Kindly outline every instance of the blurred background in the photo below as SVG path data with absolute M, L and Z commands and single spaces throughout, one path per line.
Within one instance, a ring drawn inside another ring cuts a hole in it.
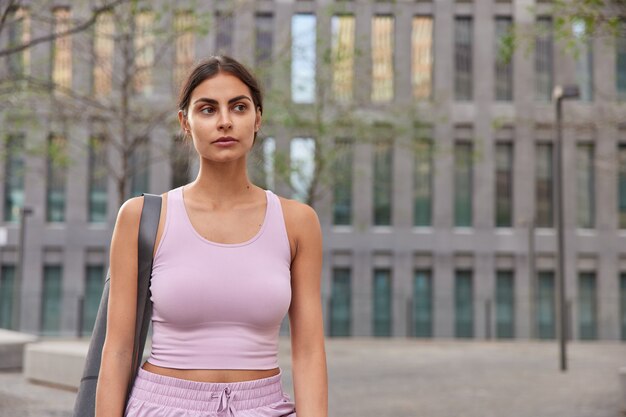
M 249 176 L 256 185 L 314 206 L 322 225 L 324 240 L 322 301 L 330 354 L 352 340 L 370 354 L 385 343 L 413 343 L 401 355 L 438 343 L 463 349 L 486 342 L 498 344 L 510 358 L 520 359 L 515 346 L 550 346 L 555 356 L 546 362 L 554 374 L 565 370 L 564 340 L 586 348 L 610 349 L 612 354 L 587 352 L 581 358 L 614 357 L 604 398 L 612 398 L 606 416 L 618 415 L 618 366 L 626 365 L 626 77 L 626 3 L 619 0 L 456 0 L 314 0 L 150 1 L 144 0 L 0 1 L 0 328 L 22 334 L 21 346 L 58 341 L 88 344 L 109 263 L 109 244 L 118 209 L 125 200 L 145 192 L 159 194 L 192 181 L 198 173 L 198 157 L 192 145 L 183 141 L 176 115 L 179 86 L 194 63 L 209 55 L 227 54 L 245 63 L 259 78 L 265 91 L 263 125 L 248 160 Z M 6 366 L 28 370 L 28 353 Z M 331 393 L 331 411 L 351 415 Z M 573 415 L 569 411 L 553 414 L 527 414 L 527 402 L 516 415 Z M 444 409 L 418 415 L 453 415 Z M 280 336 L 290 335 L 286 316 Z

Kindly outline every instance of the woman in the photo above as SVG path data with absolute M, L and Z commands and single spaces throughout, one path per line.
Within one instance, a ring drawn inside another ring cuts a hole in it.
M 181 127 L 198 152 L 201 167 L 195 181 L 163 194 L 160 223 L 157 232 L 151 283 L 153 333 L 151 355 L 139 370 L 126 409 L 124 403 L 133 346 L 136 299 L 137 265 L 137 238 L 143 197 L 131 198 L 120 207 L 112 238 L 110 256 L 111 274 L 107 331 L 96 395 L 96 417 L 172 417 L 177 416 L 296 417 L 314 417 L 327 417 L 327 375 L 320 291 L 322 239 L 318 217 L 310 206 L 284 198 L 254 185 L 248 179 L 246 161 L 260 127 L 263 107 L 261 91 L 256 80 L 243 65 L 228 56 L 213 56 L 199 63 L 184 82 L 180 95 L 178 116 Z M 295 403 L 283 390 L 277 359 L 279 323 L 289 313 Z

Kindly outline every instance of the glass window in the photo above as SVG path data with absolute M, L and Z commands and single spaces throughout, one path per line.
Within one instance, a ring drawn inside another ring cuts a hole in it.
M 273 33 L 274 19 L 272 13 L 257 13 L 255 17 L 255 34 L 256 38 L 255 59 L 255 66 L 263 82 L 266 91 L 271 90 L 271 70 L 273 47 Z
M 6 137 L 6 152 L 4 184 L 4 221 L 9 222 L 18 222 L 20 217 L 20 211 L 24 204 L 24 185 L 25 167 L 24 156 L 25 136 L 22 134 L 13 134 Z
M 455 206 L 455 226 L 460 227 L 472 227 L 472 210 L 473 178 L 472 142 L 458 141 L 455 145 L 455 156 L 454 198 Z
M 48 141 L 47 175 L 46 182 L 46 221 L 51 222 L 65 222 L 66 178 L 66 174 L 68 161 L 67 148 L 67 142 L 66 137 L 54 134 L 49 136 Z
M 174 188 L 184 185 L 190 182 L 190 147 L 193 145 L 185 137 L 181 135 L 174 136 L 171 146 L 170 159 L 172 170 L 171 187 Z
M 535 304 L 536 313 L 537 333 L 538 338 L 543 339 L 550 339 L 555 338 L 555 284 L 554 273 L 551 271 L 540 271 L 538 274 L 538 279 Z
M 391 141 L 387 140 L 379 140 L 375 142 L 374 157 L 373 195 L 374 225 L 391 225 L 392 201 L 393 194 L 392 177 L 392 166 L 393 162 L 392 153 L 393 149 Z
M 513 271 L 502 271 L 497 271 L 496 278 L 496 338 L 514 338 L 514 286 Z
M 594 187 L 595 178 L 594 167 L 594 145 L 590 143 L 577 144 L 577 209 L 577 219 L 578 227 L 585 228 L 594 228 L 595 211 L 594 202 L 595 198 Z
M 582 340 L 593 340 L 597 338 L 597 314 L 596 291 L 596 275 L 592 272 L 581 272 L 579 275 L 579 282 L 578 301 L 579 309 L 578 313 L 579 323 L 579 338 Z
M 412 36 L 411 40 L 412 46 L 412 79 L 413 94 L 414 98 L 426 100 L 432 98 L 433 72 L 433 20 L 431 16 L 414 16 L 412 24 Z
M 7 49 L 27 44 L 30 42 L 30 30 L 31 22 L 29 9 L 22 7 L 18 7 L 11 10 L 8 15 L 6 23 L 6 28 L 8 39 Z M 9 54 L 7 58 L 7 68 L 10 75 L 14 77 L 21 77 L 29 74 L 30 70 L 30 47 L 17 53 Z
M 62 267 L 59 265 L 44 265 L 44 279 L 41 303 L 42 308 L 41 313 L 41 333 L 45 336 L 49 336 L 58 335 L 60 330 L 62 299 Z
M 496 204 L 496 227 L 512 227 L 513 197 L 513 144 L 508 142 L 496 143 L 496 150 L 495 160 L 496 164 L 495 187 L 496 194 L 495 198 Z
M 72 37 L 69 35 L 56 38 L 53 42 L 53 57 L 52 80 L 58 88 L 65 89 L 70 89 L 72 86 Z M 54 16 L 54 34 L 62 33 L 70 30 L 70 9 L 67 7 L 56 7 L 53 12 Z
M 351 332 L 351 270 L 348 268 L 334 268 L 333 271 L 330 310 L 330 324 L 329 328 L 330 336 L 350 336 Z
M 619 228 L 622 229 L 626 228 L 626 144 L 619 144 L 618 149 L 618 206 L 619 224 Z
M 553 85 L 553 46 L 552 23 L 551 17 L 545 16 L 537 17 L 537 26 L 538 32 L 535 42 L 535 89 L 536 99 L 540 101 L 551 101 Z
M 620 318 L 621 336 L 621 340 L 626 340 L 626 273 L 621 273 L 620 276 Z
M 433 323 L 432 298 L 432 281 L 430 271 L 424 270 L 416 270 L 414 273 L 413 298 L 413 322 L 414 336 L 419 337 L 433 337 L 432 325 Z
M 291 90 L 292 96 L 292 100 L 297 103 L 311 103 L 315 102 L 316 88 L 315 80 L 316 68 L 316 16 L 312 14 L 296 14 L 292 16 L 292 23 L 291 27 L 292 35 Z
M 133 75 L 135 92 L 139 93 L 148 94 L 152 92 L 152 68 L 154 65 L 154 47 L 155 41 L 153 32 L 154 18 L 153 12 L 145 10 L 138 13 L 136 17 L 136 31 L 134 40 L 135 56 L 135 62 L 136 68 Z
M 15 265 L 2 265 L 0 272 L 0 328 L 9 329 L 13 329 L 13 305 L 14 293 L 15 271 Z
M 133 197 L 140 196 L 143 192 L 148 192 L 149 188 L 149 139 L 146 137 L 136 139 L 138 142 L 129 159 L 130 179 L 130 195 L 127 196 L 127 199 Z
M 336 158 L 334 161 L 333 172 L 334 187 L 333 188 L 333 224 L 338 225 L 350 225 L 352 222 L 352 178 L 353 158 L 352 141 L 348 139 L 339 139 L 335 140 Z
M 616 82 L 617 96 L 619 100 L 626 100 L 626 20 L 622 20 L 619 27 L 619 33 L 616 40 Z
M 351 15 L 334 15 L 331 20 L 332 40 L 332 50 L 333 92 L 334 98 L 338 101 L 351 101 L 353 94 L 355 34 L 355 18 Z
M 414 201 L 413 224 L 416 226 L 430 226 L 432 215 L 432 205 L 433 157 L 433 146 L 432 139 L 428 138 L 420 138 L 415 141 L 414 164 L 414 180 L 413 189 Z
M 88 204 L 89 218 L 89 222 L 106 222 L 108 178 L 107 163 L 107 152 L 106 141 L 103 136 L 93 136 L 90 141 L 89 154 L 89 199 Z
M 498 16 L 496 18 L 495 57 L 495 99 L 501 101 L 511 101 L 513 98 L 513 72 L 512 57 L 507 57 L 506 50 L 504 43 L 512 29 L 512 18 L 509 16 Z
M 593 101 L 593 54 L 591 38 L 586 35 L 586 26 L 584 20 L 576 20 L 573 24 L 573 33 L 577 41 L 575 53 L 576 65 L 576 74 L 578 83 L 580 90 L 580 101 Z
M 183 81 L 185 76 L 193 65 L 195 57 L 195 34 L 194 29 L 196 25 L 195 16 L 192 11 L 186 10 L 184 11 L 180 10 L 175 13 L 174 20 L 174 29 L 176 34 L 175 47 L 175 65 L 173 73 L 174 77 L 174 84 L 176 91 Z
M 391 305 L 392 301 L 391 294 L 391 271 L 388 269 L 374 269 L 373 310 L 373 336 L 378 337 L 387 337 L 391 336 L 391 324 L 392 312 Z
M 372 87 L 371 98 L 372 102 L 385 102 L 393 100 L 394 88 L 394 69 L 393 65 L 394 41 L 394 16 L 381 15 L 372 17 L 372 39 L 371 43 L 372 53 Z
M 104 272 L 104 266 L 100 265 L 89 265 L 86 269 L 85 291 L 83 301 L 83 310 L 82 333 L 91 333 L 93 329 L 95 322 L 103 290 L 105 277 Z
M 233 42 L 234 22 L 233 12 L 229 11 L 216 11 L 215 15 L 216 35 L 216 53 L 219 54 L 232 55 Z
M 293 191 L 293 198 L 303 202 L 309 201 L 309 193 L 315 171 L 315 140 L 312 138 L 294 138 L 291 142 L 290 150 L 291 170 L 291 174 L 290 178 Z
M 467 270 L 456 270 L 455 285 L 455 336 L 458 338 L 472 338 L 473 336 L 474 319 L 473 308 L 473 295 L 472 272 Z
M 113 12 L 106 12 L 98 15 L 94 26 L 93 65 L 93 94 L 97 96 L 101 96 L 110 94 L 112 85 L 113 59 L 115 36 L 115 26 Z
M 454 57 L 455 73 L 455 98 L 459 101 L 471 101 L 473 96 L 473 85 L 472 81 L 473 73 L 472 69 L 473 65 L 472 46 L 473 24 L 472 18 L 468 16 L 457 16 L 455 19 L 455 53 Z
M 537 227 L 553 227 L 553 197 L 554 189 L 553 166 L 553 155 L 551 143 L 540 143 L 536 145 L 536 171 L 535 186 L 536 208 L 535 220 Z

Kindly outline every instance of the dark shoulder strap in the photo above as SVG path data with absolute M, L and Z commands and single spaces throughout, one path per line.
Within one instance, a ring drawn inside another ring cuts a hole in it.
M 138 240 L 138 273 L 137 306 L 134 349 L 133 360 L 127 393 L 127 399 L 130 394 L 134 380 L 141 362 L 152 313 L 152 306 L 149 289 L 153 259 L 153 254 L 159 222 L 161 210 L 161 196 L 147 193 L 143 193 L 144 201 L 140 222 Z

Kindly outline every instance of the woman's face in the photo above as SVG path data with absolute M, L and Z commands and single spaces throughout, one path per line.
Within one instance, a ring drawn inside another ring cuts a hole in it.
M 228 73 L 221 72 L 201 83 L 192 91 L 186 119 L 180 110 L 178 114 L 181 126 L 193 139 L 194 146 L 199 154 L 204 158 L 211 160 L 224 162 L 234 160 L 245 156 L 254 143 L 254 133 L 259 129 L 261 122 L 261 113 L 255 108 L 249 88 L 237 77 Z M 233 138 L 227 142 L 220 141 L 225 138 Z

